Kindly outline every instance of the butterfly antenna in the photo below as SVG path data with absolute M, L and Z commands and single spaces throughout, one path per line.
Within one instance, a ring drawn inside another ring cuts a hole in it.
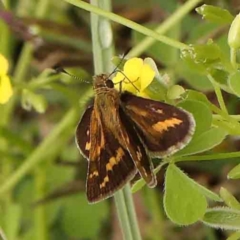
M 91 82 L 82 79 L 72 74 L 71 74 L 61 67 L 56 67 L 54 68 L 57 74 L 58 73 L 63 73 L 77 80 L 80 80 L 81 82 L 88 83 L 88 84 Z
M 117 70 L 122 63 L 124 59 L 130 50 L 129 48 L 122 56 L 119 63 L 118 64 L 114 69 L 110 75 L 109 74 L 109 79 L 115 72 L 116 74 Z
M 117 72 L 121 72 L 124 76 L 129 82 L 130 83 L 132 84 L 135 89 L 139 92 L 139 90 L 133 83 L 123 72 L 124 71 L 118 70 L 119 67 L 122 63 L 127 54 L 129 53 L 130 49 L 130 47 L 122 56 L 120 61 L 117 66 L 116 66 L 112 72 L 108 77 L 110 78 L 113 74 Z M 121 82 L 118 83 L 121 84 L 122 80 Z M 118 84 L 117 82 L 116 84 Z
M 134 85 L 134 82 L 138 80 L 137 78 L 135 81 L 131 81 L 125 74 L 125 73 L 120 70 L 116 70 L 116 72 L 120 72 L 124 77 L 124 79 L 117 83 L 115 84 L 119 84 L 122 83 L 126 78 L 130 84 L 132 84 L 133 87 L 139 92 L 140 92 L 138 88 Z

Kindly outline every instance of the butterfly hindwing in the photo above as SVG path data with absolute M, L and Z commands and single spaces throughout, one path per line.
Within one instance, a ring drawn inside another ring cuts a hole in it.
M 195 126 L 195 122 L 191 114 L 182 109 L 160 102 L 135 96 L 131 94 L 126 92 L 121 95 L 121 100 L 124 110 L 134 123 L 136 125 L 138 133 L 146 147 L 152 154 L 156 156 L 163 157 L 174 153 L 184 147 L 190 140 L 194 132 Z
M 123 132 L 124 138 L 126 142 L 126 146 L 138 170 L 138 171 L 144 180 L 145 180 L 149 187 L 155 187 L 157 183 L 155 174 L 153 172 L 153 165 L 147 153 L 145 148 L 138 135 L 134 124 L 128 117 L 121 107 L 119 111 L 122 127 L 121 125 L 121 129 Z

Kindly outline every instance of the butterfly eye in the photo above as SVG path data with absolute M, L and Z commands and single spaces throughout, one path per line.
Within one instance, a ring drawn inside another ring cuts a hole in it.
M 106 82 L 106 86 L 109 88 L 114 88 L 114 82 L 113 84 L 112 80 L 108 79 Z

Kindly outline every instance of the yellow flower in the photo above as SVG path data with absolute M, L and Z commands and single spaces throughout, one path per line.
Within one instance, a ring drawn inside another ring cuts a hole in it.
M 0 54 L 0 104 L 6 104 L 4 103 L 8 102 L 9 98 L 12 96 L 13 92 L 10 80 L 7 74 L 8 68 L 8 62 L 4 56 Z
M 116 85 L 118 83 L 122 84 L 122 90 L 132 92 L 132 93 L 146 97 L 146 94 L 144 94 L 144 90 L 147 88 L 154 78 L 155 76 L 155 72 L 150 65 L 144 62 L 143 59 L 139 58 L 132 58 L 128 60 L 127 60 L 125 64 L 124 65 L 123 70 L 122 72 L 118 72 L 114 78 L 113 77 L 113 81 Z

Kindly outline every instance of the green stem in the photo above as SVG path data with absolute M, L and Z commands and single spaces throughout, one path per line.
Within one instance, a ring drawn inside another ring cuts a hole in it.
M 17 66 L 16 66 L 13 78 L 15 83 L 25 82 L 26 80 L 25 78 L 27 74 L 29 67 L 32 56 L 33 47 L 32 44 L 28 43 L 24 43 L 26 44 L 24 45 L 20 56 L 18 60 Z
M 19 85 L 19 89 L 22 89 L 26 87 L 30 89 L 38 89 L 42 87 L 43 87 L 43 88 L 56 81 L 59 81 L 60 76 L 58 75 L 53 75 L 51 76 L 46 76 L 42 78 L 41 77 L 36 79 L 36 81 L 32 81 L 28 84 L 25 87 L 25 84 Z
M 125 198 L 122 190 L 119 191 L 114 194 L 114 196 L 115 204 L 117 212 L 118 217 L 122 231 L 124 239 L 127 240 L 136 240 L 134 239 L 133 238 L 131 228 L 130 226 L 128 214 L 125 203 Z
M 99 74 L 103 72 L 104 67 L 103 62 L 103 57 L 101 45 L 99 39 L 99 16 L 95 14 L 91 13 L 90 15 L 91 19 L 91 28 L 92 44 L 93 54 L 94 66 L 94 70 L 95 74 Z M 98 1 L 96 0 L 92 0 L 90 1 L 92 5 L 98 5 Z
M 2 2 L 6 10 L 9 10 L 10 8 L 10 1 L 8 0 L 2 0 Z
M 11 159 L 7 158 L 8 157 L 3 157 L 2 160 L 1 169 L 2 175 L 0 181 L 2 184 L 3 180 L 8 179 L 9 176 L 13 168 Z M 1 200 L 2 208 L 2 216 L 7 216 L 11 209 L 13 202 L 12 196 L 12 192 L 7 192 Z M 3 228 L 5 231 L 7 236 L 11 236 L 12 235 L 11 230 L 12 230 L 10 226 L 8 220 L 10 220 L 6 217 L 7 218 L 3 218 Z M 7 147 L 7 143 L 4 150 L 4 146 L 0 146 L 3 147 L 1 150 L 6 151 Z
M 0 188 L 0 196 L 2 197 L 4 193 L 10 190 L 34 167 L 39 163 L 44 160 L 47 160 L 46 156 L 49 154 L 49 148 L 55 144 L 61 136 L 61 133 L 66 129 L 70 127 L 74 128 L 77 122 L 78 114 L 75 108 L 73 108 L 66 113 L 64 117 L 58 124 L 44 140 L 30 155 L 25 161 L 12 175 L 8 176 L 7 180 L 3 183 L 2 184 Z
M 165 33 L 172 27 L 179 23 L 180 20 L 187 15 L 187 13 L 191 11 L 196 5 L 202 1 L 203 0 L 189 0 L 175 11 L 173 14 L 171 14 L 169 18 L 168 18 L 156 28 L 155 27 L 154 31 L 160 34 L 164 34 Z M 144 50 L 148 48 L 153 44 L 157 41 L 156 40 L 150 37 L 146 37 L 134 47 L 129 51 L 130 52 L 126 55 L 130 57 L 137 56 L 138 56 L 143 53 Z
M 149 188 L 145 188 L 144 191 L 144 197 L 146 200 L 148 209 L 151 216 L 151 223 L 147 229 L 148 234 L 148 238 L 152 239 L 153 240 L 164 240 L 164 215 L 162 207 L 160 207 L 160 201 L 161 203 L 160 196 L 162 200 L 162 194 L 156 191 L 151 191 L 153 190 Z
M 219 116 L 220 116 L 224 119 L 230 122 L 237 127 L 240 128 L 240 125 L 238 121 L 233 117 L 232 117 L 227 113 L 220 109 L 216 106 L 214 104 L 210 104 L 211 110 L 215 113 L 219 114 Z
M 141 236 L 140 231 L 138 224 L 137 218 L 135 210 L 132 196 L 130 184 L 127 184 L 124 188 L 123 190 L 124 198 L 128 215 L 129 223 L 131 228 L 132 236 L 134 240 L 141 240 Z
M 35 238 L 33 239 L 40 240 L 47 240 L 48 238 L 46 212 L 46 208 L 44 204 L 37 206 L 35 210 L 34 211 L 35 225 L 35 229 L 34 234 L 35 232 Z M 36 201 L 45 197 L 46 193 L 45 189 L 46 187 L 46 175 L 44 166 L 41 165 L 41 166 L 38 165 L 35 169 L 34 173 L 35 183 L 35 195 Z
M 222 128 L 226 129 L 230 134 L 235 135 L 239 133 L 240 132 L 240 128 L 239 117 L 236 117 L 239 115 L 227 115 L 229 114 L 225 112 L 220 109 L 214 105 L 212 104 L 210 104 L 211 110 L 214 112 L 218 114 L 219 115 L 213 115 L 213 124 L 217 125 L 215 126 L 219 126 Z
M 101 73 L 105 71 L 109 73 L 112 69 L 111 59 L 113 55 L 112 32 L 109 21 L 91 12 L 91 26 L 92 38 L 93 50 L 94 62 L 95 74 Z M 114 196 L 117 212 L 124 238 L 124 239 L 129 240 L 140 240 L 141 238 L 136 216 L 129 185 L 122 190 L 119 190 Z M 91 0 L 91 5 L 87 4 L 87 5 L 96 9 L 103 12 L 105 11 L 95 7 L 96 6 L 101 7 L 110 11 L 111 7 L 110 0 Z
M 212 84 L 214 88 L 219 104 L 221 109 L 227 114 L 228 114 L 228 112 L 222 95 L 221 89 L 217 83 L 216 82 L 214 78 L 209 74 L 207 76 L 210 81 Z
M 5 56 L 8 60 L 11 59 L 11 38 L 10 31 L 7 25 L 2 21 L 0 21 L 0 30 L 1 34 L 0 41 L 0 50 L 1 54 Z
M 4 21 L 0 20 L 0 30 L 1 34 L 0 41 L 0 53 L 4 55 L 8 60 L 11 59 L 11 55 L 12 49 L 13 49 L 11 45 L 12 41 L 11 34 L 9 27 Z M 10 1 L 8 0 L 4 1 L 2 1 L 3 6 L 5 9 L 3 10 L 9 11 L 10 9 Z
M 55 32 L 51 30 L 53 29 L 45 29 L 40 27 L 42 26 L 39 26 L 39 33 L 38 31 L 39 36 L 43 38 L 46 42 L 53 42 L 58 44 L 65 45 L 69 47 L 72 47 L 76 49 L 83 50 L 87 53 L 91 53 L 92 49 L 91 44 L 85 40 L 82 39 L 76 36 L 77 37 L 73 36 L 64 35 L 61 33 Z
M 234 125 L 230 122 L 224 121 L 226 120 L 221 121 L 213 119 L 212 125 L 215 126 L 216 126 L 227 131 L 229 135 L 235 135 L 235 136 L 240 134 L 240 127 L 237 127 L 237 125 Z
M 225 118 L 223 116 L 214 114 L 213 117 L 214 119 L 219 120 L 224 120 Z M 237 120 L 240 121 L 240 115 L 229 115 L 229 117 Z
M 179 49 L 183 49 L 188 48 L 188 45 L 187 45 L 183 43 L 167 37 L 160 34 L 143 26 L 125 18 L 111 12 L 106 11 L 85 2 L 77 0 L 64 0 L 67 2 L 78 7 L 86 10 L 111 20 L 119 23 L 139 32 L 145 35 L 156 39 L 166 44 Z
M 1 228 L 0 226 L 0 239 L 3 240 L 7 240 L 7 238 L 5 234 Z
M 213 154 L 205 155 L 199 155 L 185 156 L 175 157 L 174 162 L 191 161 L 196 161 L 219 160 L 225 159 L 234 158 L 240 157 L 240 151 L 236 152 L 224 153 Z

